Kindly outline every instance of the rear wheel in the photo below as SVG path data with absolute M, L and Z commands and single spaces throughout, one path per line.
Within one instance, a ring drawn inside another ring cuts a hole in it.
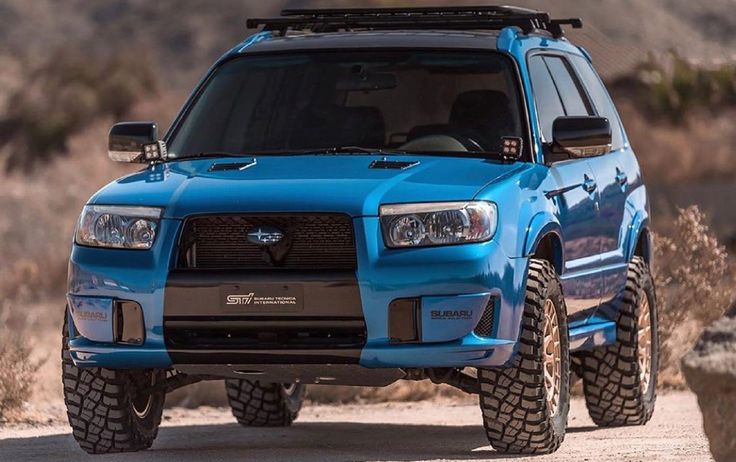
M 564 438 L 569 407 L 569 354 L 566 309 L 558 278 L 552 265 L 547 261 L 532 259 L 530 264 L 518 354 L 511 367 L 496 369 L 478 369 L 481 390 L 480 401 L 484 424 L 489 441 L 497 451 L 507 453 L 552 453 L 559 447 Z
M 587 407 L 592 420 L 599 426 L 643 425 L 651 418 L 655 406 L 658 361 L 657 309 L 654 288 L 648 265 L 641 257 L 635 257 L 629 265 L 626 288 L 617 301 L 617 342 L 613 345 L 579 353 L 580 357 L 584 391 Z
M 164 405 L 165 391 L 151 389 L 166 378 L 163 370 L 116 370 L 101 368 L 80 368 L 74 365 L 70 355 L 67 322 L 65 317 L 62 350 L 62 367 L 63 389 L 68 419 L 73 431 L 73 436 L 83 450 L 92 454 L 139 451 L 150 447 L 157 435 Z
M 305 386 L 297 384 L 264 383 L 242 379 L 229 379 L 225 381 L 228 399 L 234 416 L 240 425 L 261 427 L 270 426 L 289 426 L 297 417 L 302 405 L 305 394 Z

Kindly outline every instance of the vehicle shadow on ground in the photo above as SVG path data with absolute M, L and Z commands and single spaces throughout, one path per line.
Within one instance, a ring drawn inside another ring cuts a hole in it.
M 481 426 L 447 426 L 374 423 L 310 422 L 296 424 L 289 428 L 244 428 L 234 424 L 163 427 L 152 449 L 140 453 L 108 455 L 100 459 L 84 455 L 69 434 L 2 440 L 0 444 L 0 461 L 40 461 L 100 460 L 105 461 L 199 461 L 216 462 L 239 461 L 320 461 L 373 460 L 411 461 L 431 459 L 462 460 L 495 459 L 513 459 L 491 450 Z

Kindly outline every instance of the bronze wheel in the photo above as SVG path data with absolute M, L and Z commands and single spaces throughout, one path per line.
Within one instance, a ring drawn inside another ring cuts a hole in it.
M 651 376 L 652 363 L 651 359 L 652 355 L 652 340 L 651 317 L 651 312 L 647 295 L 642 289 L 639 295 L 638 337 L 638 354 L 640 382 L 639 384 L 643 394 L 647 391 L 649 387 Z
M 545 315 L 543 352 L 544 358 L 544 372 L 546 399 L 550 410 L 552 414 L 556 413 L 559 405 L 561 369 L 560 329 L 554 302 L 550 299 L 546 299 L 544 306 L 544 317 Z

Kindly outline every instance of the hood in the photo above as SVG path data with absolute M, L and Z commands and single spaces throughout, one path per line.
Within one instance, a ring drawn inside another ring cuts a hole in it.
M 523 167 L 521 163 L 511 164 L 482 159 L 423 156 L 389 156 L 388 161 L 419 161 L 417 165 L 404 169 L 384 169 L 368 168 L 372 162 L 382 158 L 369 155 L 307 155 L 303 156 L 262 156 L 257 158 L 255 165 L 242 169 L 211 171 L 213 164 L 223 165 L 247 161 L 251 158 L 230 158 L 183 160 L 157 164 L 111 183 L 98 192 L 89 202 L 96 204 L 117 205 L 144 205 L 165 207 L 164 218 L 179 218 L 202 213 L 278 212 L 341 212 L 356 216 L 377 216 L 380 204 L 470 200 L 485 186 Z

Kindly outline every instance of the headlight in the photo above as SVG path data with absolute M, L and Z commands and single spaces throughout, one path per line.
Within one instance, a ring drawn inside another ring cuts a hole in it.
M 491 202 L 472 201 L 468 202 L 457 202 L 385 205 L 380 207 L 380 217 L 384 240 L 387 247 L 414 247 L 479 242 L 490 240 L 495 233 L 497 225 L 497 205 Z
M 89 205 L 84 207 L 77 230 L 75 239 L 77 244 L 91 246 L 132 249 L 150 249 L 154 242 L 162 212 L 161 208 L 129 206 L 103 206 Z

